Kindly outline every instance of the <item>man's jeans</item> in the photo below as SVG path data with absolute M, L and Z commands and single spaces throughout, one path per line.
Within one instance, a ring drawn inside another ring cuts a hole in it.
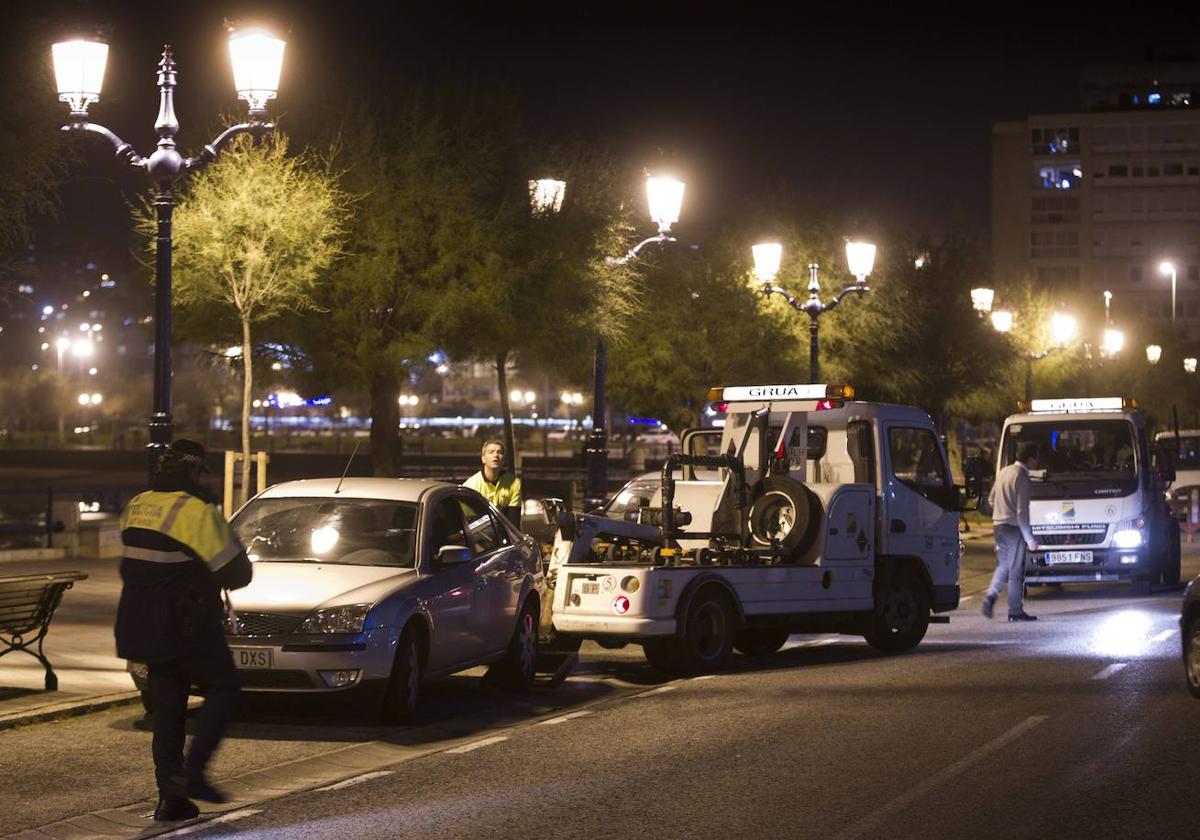
M 1000 524 L 994 526 L 994 536 L 997 559 L 997 566 L 985 598 L 993 603 L 1007 582 L 1008 591 L 1008 615 L 1020 615 L 1023 611 L 1024 576 L 1027 547 L 1020 528 L 1016 526 Z

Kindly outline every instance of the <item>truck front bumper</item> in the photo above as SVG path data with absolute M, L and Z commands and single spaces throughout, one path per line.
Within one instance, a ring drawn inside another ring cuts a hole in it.
M 1145 577 L 1152 573 L 1152 562 L 1147 545 L 1134 549 L 1096 548 L 1081 550 L 1091 554 L 1091 562 L 1067 563 L 1049 563 L 1046 559 L 1047 550 L 1032 551 L 1027 558 L 1025 569 L 1025 582 L 1034 584 L 1045 583 L 1107 582 L 1130 581 Z M 1052 549 L 1049 551 L 1078 551 L 1073 547 L 1069 549 Z

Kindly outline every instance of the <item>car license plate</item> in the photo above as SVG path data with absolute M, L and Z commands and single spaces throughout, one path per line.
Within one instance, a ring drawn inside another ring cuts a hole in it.
M 599 594 L 599 583 L 596 581 L 584 581 L 582 584 L 582 590 L 583 594 Z
M 1093 555 L 1092 551 L 1057 551 L 1055 552 L 1047 552 L 1044 554 L 1047 565 L 1070 564 L 1091 564 L 1093 561 Z
M 270 669 L 272 665 L 272 648 L 231 648 L 238 669 Z

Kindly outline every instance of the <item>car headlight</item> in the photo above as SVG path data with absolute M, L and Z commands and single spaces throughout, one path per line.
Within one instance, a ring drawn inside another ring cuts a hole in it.
M 370 604 L 359 604 L 346 606 L 319 609 L 306 617 L 295 632 L 303 634 L 362 633 Z
M 1145 526 L 1146 522 L 1145 517 L 1140 515 L 1117 525 L 1113 538 L 1113 544 L 1120 549 L 1135 549 L 1141 547 L 1146 541 Z

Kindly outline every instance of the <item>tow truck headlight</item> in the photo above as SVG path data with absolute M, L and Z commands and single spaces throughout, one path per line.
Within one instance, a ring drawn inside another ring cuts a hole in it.
M 1146 522 L 1144 516 L 1137 516 L 1118 525 L 1113 537 L 1113 544 L 1120 549 L 1135 549 L 1140 547 L 1146 542 L 1145 527 Z
M 358 604 L 317 610 L 303 620 L 296 632 L 303 634 L 362 633 L 370 604 Z

